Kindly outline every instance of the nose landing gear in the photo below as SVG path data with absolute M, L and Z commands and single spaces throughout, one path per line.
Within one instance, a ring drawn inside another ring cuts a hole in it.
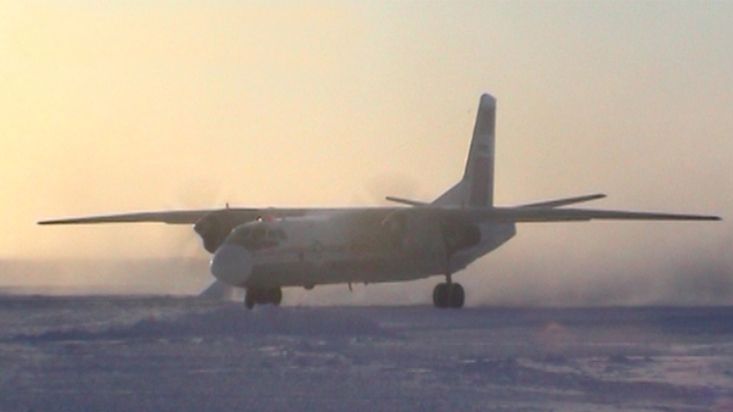
M 248 288 L 245 297 L 244 304 L 247 309 L 252 309 L 257 304 L 272 304 L 276 306 L 279 306 L 282 300 L 282 292 L 281 288 L 261 289 Z
M 433 293 L 433 302 L 435 307 L 440 308 L 463 308 L 465 301 L 465 293 L 464 289 L 460 284 L 452 282 L 450 274 L 449 276 L 448 274 L 446 283 L 441 283 L 435 286 Z

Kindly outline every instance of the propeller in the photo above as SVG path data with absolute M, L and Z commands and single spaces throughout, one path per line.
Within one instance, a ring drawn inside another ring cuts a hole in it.
M 228 202 L 219 184 L 203 179 L 186 182 L 178 191 L 179 195 L 173 206 L 176 209 L 191 209 L 224 207 Z M 193 226 L 182 226 L 174 246 L 182 257 L 193 259 L 209 259 L 210 255 L 204 248 L 202 240 L 193 230 Z M 197 296 L 204 299 L 227 301 L 242 297 L 243 293 L 238 289 L 215 280 Z M 211 273 L 207 273 L 206 277 L 211 277 Z

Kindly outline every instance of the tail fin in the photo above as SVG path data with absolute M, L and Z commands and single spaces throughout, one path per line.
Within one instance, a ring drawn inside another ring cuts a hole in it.
M 496 99 L 488 94 L 483 94 L 481 97 L 472 139 L 462 180 L 438 198 L 432 203 L 440 205 L 456 205 L 472 207 L 493 207 L 494 177 L 494 163 Z

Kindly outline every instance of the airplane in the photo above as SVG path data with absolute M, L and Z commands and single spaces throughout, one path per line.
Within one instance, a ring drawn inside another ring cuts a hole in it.
M 462 308 L 465 302 L 465 290 L 452 276 L 481 257 L 497 249 L 516 235 L 516 224 L 538 222 L 570 222 L 600 220 L 668 220 L 711 221 L 722 220 L 717 216 L 568 208 L 566 206 L 603 198 L 605 194 L 594 194 L 526 204 L 513 207 L 494 206 L 494 163 L 496 98 L 484 93 L 480 98 L 473 134 L 463 175 L 457 183 L 430 203 L 391 196 L 385 198 L 400 205 L 391 207 L 321 208 L 255 208 L 229 207 L 205 210 L 176 210 L 117 214 L 39 221 L 41 225 L 152 222 L 193 225 L 193 229 L 202 239 L 204 248 L 211 253 L 210 270 L 216 280 L 203 294 L 210 295 L 232 287 L 245 289 L 244 305 L 250 310 L 257 304 L 281 304 L 283 287 L 303 287 L 308 290 L 318 285 L 359 283 L 399 282 L 444 275 L 445 281 L 435 285 L 432 296 L 436 308 Z

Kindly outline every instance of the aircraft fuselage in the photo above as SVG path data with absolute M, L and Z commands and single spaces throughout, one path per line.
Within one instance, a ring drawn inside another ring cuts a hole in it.
M 515 233 L 514 224 L 488 224 L 479 226 L 481 239 L 478 243 L 462 250 L 453 250 L 446 244 L 440 225 L 418 220 L 409 220 L 397 227 L 390 222 L 390 216 L 376 210 L 374 213 L 354 213 L 328 214 L 250 222 L 236 227 L 221 247 L 227 247 L 212 262 L 212 273 L 220 280 L 230 285 L 248 288 L 269 288 L 289 286 L 311 287 L 318 284 L 396 282 L 455 272 L 509 240 Z

